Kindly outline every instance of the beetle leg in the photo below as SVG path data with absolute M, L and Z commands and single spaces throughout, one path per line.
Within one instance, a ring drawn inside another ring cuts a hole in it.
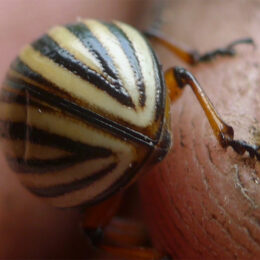
M 232 127 L 225 123 L 222 119 L 218 114 L 213 105 L 202 88 L 200 86 L 198 82 L 194 76 L 189 72 L 185 69 L 180 67 L 175 67 L 167 70 L 165 76 L 166 84 L 169 90 L 170 97 L 172 101 L 179 97 L 185 85 L 189 85 L 192 89 L 205 113 L 211 126 L 214 133 L 221 146 L 225 148 L 231 146 L 238 154 L 242 154 L 247 151 L 251 157 L 255 157 L 260 161 L 260 145 L 250 144 L 242 140 L 234 140 L 234 131 Z
M 151 259 L 160 260 L 165 259 L 171 259 L 165 257 L 165 255 L 160 253 L 155 249 L 147 247 L 140 247 L 140 245 L 147 245 L 149 240 L 146 231 L 140 223 L 133 221 L 113 217 L 116 213 L 122 198 L 122 194 L 118 194 L 113 197 L 92 207 L 87 209 L 86 213 L 82 222 L 82 226 L 86 234 L 94 246 L 106 255 L 113 256 L 113 259 L 135 259 L 140 260 Z
M 108 225 L 102 229 L 98 227 L 95 231 L 92 229 L 90 230 L 86 230 L 86 234 L 90 235 L 92 244 L 99 249 L 104 253 L 120 259 L 135 259 L 140 260 L 151 259 L 160 260 L 165 259 L 170 259 L 163 254 L 159 253 L 156 249 L 147 247 L 139 246 L 142 245 L 146 245 L 148 241 L 147 235 L 142 225 L 137 222 L 118 218 L 113 218 L 109 225 Z
M 111 246 L 101 245 L 100 248 L 107 252 L 109 255 L 113 255 L 114 257 L 118 257 L 118 259 L 131 260 L 151 260 L 149 259 L 158 260 L 170 260 L 171 258 L 167 256 L 160 254 L 157 250 L 150 248 L 134 247 L 136 248 L 130 247 L 123 247 Z
M 208 52 L 204 54 L 199 54 L 199 52 L 195 50 L 189 49 L 189 48 L 178 43 L 171 39 L 171 40 L 168 39 L 158 31 L 149 31 L 144 33 L 147 37 L 151 39 L 156 41 L 164 46 L 176 55 L 182 60 L 191 65 L 197 64 L 197 63 L 210 61 L 218 56 L 232 56 L 236 54 L 235 47 L 240 44 L 249 44 L 254 45 L 253 39 L 249 38 L 245 38 L 234 41 L 226 46 L 222 48 L 218 48 L 214 50 Z
M 93 244 L 97 244 L 101 241 L 103 240 L 103 228 L 107 225 L 108 225 L 111 220 L 117 212 L 119 208 L 122 198 L 122 193 L 118 193 L 110 198 L 91 207 L 88 207 L 84 213 L 81 225 L 86 234 L 89 238 Z
M 197 53 L 197 55 L 195 52 L 194 59 L 194 64 L 201 62 L 205 62 L 210 61 L 218 56 L 234 56 L 236 53 L 236 51 L 234 47 L 237 45 L 244 44 L 250 44 L 254 45 L 254 41 L 250 38 L 244 38 L 232 42 L 226 46 L 222 48 L 219 48 L 201 55 Z

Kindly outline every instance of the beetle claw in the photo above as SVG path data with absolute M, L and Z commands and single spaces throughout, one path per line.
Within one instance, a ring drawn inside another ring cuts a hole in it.
M 241 39 L 234 41 L 223 48 L 219 48 L 212 51 L 206 53 L 202 55 L 198 55 L 198 53 L 195 53 L 194 58 L 194 64 L 201 62 L 207 62 L 212 60 L 218 56 L 232 56 L 236 55 L 235 45 L 236 46 L 242 44 L 250 44 L 254 46 L 255 48 L 255 44 L 252 38 L 244 38 L 242 39 Z
M 229 140 L 228 145 L 232 147 L 234 151 L 241 155 L 245 153 L 246 152 L 248 152 L 250 157 L 253 158 L 255 158 L 260 161 L 260 146 L 258 145 L 253 145 L 249 144 L 246 142 L 242 140 Z

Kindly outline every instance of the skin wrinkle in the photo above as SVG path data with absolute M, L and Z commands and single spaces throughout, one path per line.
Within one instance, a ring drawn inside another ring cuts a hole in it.
M 210 187 L 208 179 L 204 174 L 205 170 L 202 164 L 200 163 L 196 152 L 193 153 L 195 153 L 193 158 L 196 160 L 196 163 L 199 168 L 200 166 L 201 174 L 203 171 L 203 181 L 205 185 L 206 183 L 207 191 L 207 195 L 208 193 L 210 198 L 212 199 L 214 196 L 211 195 Z M 232 256 L 234 256 L 232 252 L 231 252 L 229 248 L 221 244 L 213 238 L 211 233 L 208 232 L 207 227 L 206 228 L 204 227 L 205 230 L 208 235 L 208 237 L 212 239 L 220 246 L 225 248 L 226 252 L 231 253 Z M 219 226 L 224 233 L 232 240 L 234 240 L 230 233 L 227 230 L 217 219 L 218 218 L 214 218 L 215 221 Z M 225 212 L 225 210 L 223 210 L 222 206 L 220 206 L 216 199 L 214 199 L 215 203 L 218 207 L 218 208 L 222 209 L 222 212 Z M 206 212 L 208 212 L 210 211 L 206 209 Z M 213 214 L 214 213 L 211 213 L 211 217 Z M 193 146 L 194 148 L 194 145 Z
M 176 213 L 178 217 L 178 218 L 183 220 L 182 215 L 182 214 L 179 210 L 175 205 L 176 205 L 173 200 L 170 190 L 169 191 L 168 186 L 164 179 L 162 175 L 160 175 L 161 182 L 163 183 L 164 190 L 168 196 L 167 196 L 171 205 L 171 209 L 173 209 Z M 202 251 L 195 248 L 192 245 L 186 238 L 185 234 L 183 233 L 181 229 L 179 229 L 172 221 L 170 222 L 172 225 L 173 223 L 176 228 L 176 229 L 180 234 L 182 238 L 186 244 L 190 244 L 190 245 L 193 250 L 201 255 L 202 255 Z M 201 244 L 200 242 L 194 233 L 190 232 L 190 229 L 189 225 L 184 221 L 181 222 L 184 223 L 186 227 L 189 231 L 190 233 L 189 234 L 193 236 L 197 242 Z M 166 171 L 169 172 L 169 170 Z M 168 216 L 170 215 L 169 213 Z M 167 215 L 166 213 L 165 215 Z
M 252 233 L 251 234 L 251 230 L 250 230 L 246 227 L 245 226 L 245 230 L 248 235 L 252 241 L 256 244 L 257 247 L 259 247 L 260 241 L 254 237 Z
M 180 143 L 182 147 L 186 147 L 185 142 L 182 141 L 186 138 L 185 137 L 184 132 L 180 126 L 178 129 L 178 130 L 180 137 Z M 183 118 L 184 110 L 184 106 L 182 102 L 181 106 L 181 110 L 178 118 L 178 126 L 181 125 L 180 123 L 182 116 Z
M 165 182 L 165 185 L 162 185 L 166 188 L 165 189 L 169 195 L 170 201 L 172 206 L 175 210 L 180 219 L 182 219 L 182 215 L 181 213 L 175 205 L 171 196 L 170 197 L 171 193 L 167 188 L 168 187 L 167 182 L 164 181 L 162 176 L 160 176 L 163 181 L 164 184 Z M 184 111 L 185 110 L 184 105 L 185 104 L 181 103 L 181 113 L 178 113 L 178 117 L 177 121 L 178 121 L 180 126 L 185 124 L 180 124 L 183 117 Z M 198 237 L 197 237 L 191 232 L 188 234 L 192 235 L 199 244 L 202 245 L 201 241 L 199 241 Z M 164 168 L 167 170 L 167 175 L 172 175 L 169 172 L 169 167 Z M 190 229 L 189 225 L 184 221 L 182 221 L 186 226 L 189 230 Z M 179 129 L 182 127 L 178 127 L 177 131 L 179 134 Z M 186 236 L 182 236 L 183 238 Z M 204 247 L 205 249 L 208 247 Z M 178 148 L 176 147 L 175 147 L 176 149 Z M 197 251 L 195 250 L 194 250 L 195 252 Z
M 253 228 L 254 230 L 256 225 L 257 228 L 260 228 L 260 221 L 259 217 L 255 217 L 254 214 L 251 218 L 250 217 L 248 221 L 252 226 L 253 224 Z M 259 241 L 256 237 L 255 239 L 260 246 L 260 239 Z
M 230 239 L 236 242 L 235 246 L 236 245 L 237 247 L 237 245 L 248 252 L 249 253 L 251 253 L 251 250 L 242 245 L 241 243 L 237 241 L 227 228 L 223 226 L 223 224 L 221 222 L 217 221 L 217 218 L 215 219 L 220 226 L 221 227 L 223 227 L 224 232 L 227 234 Z M 224 207 L 220 204 L 218 199 L 216 199 L 216 196 L 213 195 L 214 199 L 215 198 L 215 202 L 218 206 L 223 212 L 227 213 L 227 212 Z M 196 156 L 195 156 L 198 161 L 198 162 L 201 166 L 203 169 L 202 173 L 203 172 L 205 172 L 204 166 L 200 163 L 198 158 L 197 155 L 198 153 L 195 152 Z M 208 186 L 209 190 L 208 194 L 210 195 L 211 192 L 210 185 L 209 185 Z M 208 182 L 208 184 L 210 183 L 206 180 L 208 179 L 204 179 Z M 228 213 L 227 215 L 230 217 L 230 216 Z M 233 220 L 232 217 L 231 219 Z
M 185 237 L 182 231 L 175 223 L 176 222 L 169 222 L 174 226 L 174 230 L 176 230 L 180 235 L 183 241 L 183 237 L 184 239 Z M 181 218 L 181 214 L 173 202 L 173 201 L 171 197 L 172 196 L 168 196 L 168 197 L 170 200 L 171 205 L 172 205 L 174 210 L 176 211 L 178 216 Z M 182 103 L 181 104 L 181 112 L 175 114 L 178 114 L 178 118 L 177 121 L 180 121 L 180 115 L 184 114 L 183 113 L 184 107 Z M 166 170 L 169 171 L 170 165 L 168 165 L 167 160 L 166 163 L 168 166 L 167 168 L 166 166 Z M 176 239 L 174 245 L 174 246 L 178 248 L 180 248 L 180 246 L 176 245 Z M 160 176 L 161 181 L 164 183 L 162 176 Z M 200 254 L 202 253 L 200 251 L 196 251 Z M 166 234 L 164 233 L 166 232 L 162 232 L 162 235 Z M 185 239 L 185 242 L 189 242 Z M 177 138 L 174 139 L 174 140 L 175 141 Z M 167 193 L 170 194 L 170 192 Z M 172 128 L 173 129 L 174 125 Z M 189 228 L 188 225 L 187 227 Z M 180 129 L 179 127 L 178 129 Z
M 209 182 L 207 176 L 203 173 L 205 173 L 205 169 L 203 165 L 201 164 L 197 155 L 196 148 L 197 147 L 198 147 L 195 142 L 196 137 L 195 139 L 196 133 L 194 136 L 195 131 L 192 131 L 192 147 L 195 147 L 195 149 L 191 149 L 192 153 L 193 162 L 197 165 L 197 168 L 201 170 L 199 171 L 202 175 L 202 179 L 204 184 L 206 188 L 207 193 L 211 199 L 215 196 L 210 196 L 211 195 Z M 217 245 L 225 249 L 227 253 L 231 254 L 233 257 L 233 253 L 230 250 L 230 249 L 223 245 L 218 242 L 220 241 L 216 241 L 212 234 L 208 232 L 207 227 L 206 228 L 202 226 L 201 225 L 201 229 L 206 232 L 208 239 L 210 239 L 214 241 Z M 195 126 L 192 127 L 196 129 L 196 124 L 194 124 L 193 119 L 190 124 Z M 203 207 L 205 210 L 205 212 L 209 212 L 209 211 L 205 206 L 203 203 Z M 219 225 L 221 227 L 223 226 L 215 219 L 215 220 Z M 218 203 L 215 203 L 215 204 L 219 206 Z M 214 198 L 213 201 L 216 201 Z M 225 230 L 224 230 L 225 232 L 227 231 Z M 210 247 L 209 249 L 211 249 Z M 212 213 L 211 214 L 212 216 Z
M 204 213 L 207 212 L 204 204 L 205 203 L 201 203 L 202 209 Z M 202 223 L 201 223 L 198 221 L 197 221 L 201 227 L 202 227 Z M 195 190 L 197 189 L 194 189 L 193 184 L 191 187 L 194 191 Z M 192 215 L 195 216 L 193 212 L 192 211 Z M 190 150 L 195 150 L 191 148 L 190 148 Z M 191 146 L 194 147 L 194 146 L 195 145 Z M 188 166 L 187 169 L 189 169 Z M 182 128 L 177 128 L 180 129 Z M 190 142 L 193 143 L 195 142 Z M 203 231 L 203 228 L 202 229 Z
M 213 160 L 210 149 L 209 144 L 206 144 L 207 153 L 208 157 L 207 158 L 209 159 L 210 163 L 214 165 Z
M 237 221 L 233 218 L 231 216 L 225 209 L 225 207 L 224 209 L 222 205 L 221 207 L 221 203 L 220 205 L 218 201 L 217 204 L 226 214 L 227 212 L 228 217 L 238 226 L 242 225 L 240 224 L 242 223 L 237 223 Z M 227 233 L 231 236 L 233 240 L 237 242 L 239 246 L 240 246 L 244 249 L 249 253 L 253 254 L 252 250 L 251 250 L 247 248 L 242 245 L 240 244 L 242 243 L 238 243 L 238 241 L 234 239 L 233 235 L 229 232 Z M 222 173 L 216 166 L 216 170 L 221 174 Z M 257 246 L 258 246 L 256 241 L 255 240 L 251 242 L 254 242 L 255 245 L 255 242 Z M 247 228 L 245 228 L 245 232 L 247 233 Z M 242 231 L 243 233 L 243 229 L 239 229 Z M 219 221 L 218 223 L 222 226 Z M 216 198 L 215 196 L 212 197 Z M 211 170 L 210 172 L 212 172 Z M 209 185 L 208 187 L 210 187 Z
M 172 207 L 177 213 L 178 216 L 181 220 L 182 216 L 182 215 L 176 207 L 174 202 L 173 201 L 171 196 L 170 195 L 171 193 L 167 190 L 168 197 L 170 200 L 170 204 L 171 202 Z M 174 224 L 175 230 L 177 230 L 178 231 L 183 241 L 183 237 L 184 238 L 186 237 L 185 236 L 181 230 L 181 229 L 178 228 L 178 226 L 176 226 L 172 221 L 170 222 L 173 226 Z M 163 175 L 162 177 L 161 175 L 159 176 L 162 182 L 164 183 Z M 169 173 L 169 167 L 166 167 L 166 169 Z M 165 191 L 165 187 L 167 187 L 166 183 L 165 185 L 163 185 Z M 179 116 L 180 114 L 178 113 L 178 122 L 180 117 Z M 161 232 L 161 234 L 168 233 L 166 232 Z M 200 250 L 199 252 L 198 250 L 197 253 L 201 254 Z M 185 243 L 189 242 L 185 239 Z M 187 225 L 186 226 L 189 230 L 189 226 Z M 166 213 L 165 215 L 165 211 L 163 216 L 167 215 Z M 182 108 L 181 110 L 183 110 L 183 105 Z M 195 248 L 194 251 L 196 251 Z
M 251 238 L 253 243 L 258 247 L 259 247 L 259 242 L 252 234 L 249 228 L 245 226 L 244 227 L 245 231 L 248 235 L 249 233 L 250 238 Z M 235 219 L 231 217 L 232 216 L 228 214 L 228 215 L 232 221 L 233 221 L 235 225 L 241 226 L 241 223 L 238 223 Z M 214 166 L 215 166 L 213 162 L 211 160 L 211 162 L 213 165 Z M 216 170 L 217 168 L 219 172 L 222 172 L 220 171 L 219 170 L 216 166 Z M 207 149 L 209 149 L 208 145 L 207 144 Z M 252 224 L 255 225 L 255 224 L 256 223 Z
M 235 173 L 235 178 L 234 183 L 235 181 L 235 187 L 238 188 L 238 189 L 241 193 L 244 198 L 249 202 L 254 209 L 257 209 L 259 207 L 255 202 L 247 193 L 246 188 L 244 188 L 243 184 L 241 182 L 239 171 L 238 165 L 234 165 Z
M 214 160 L 210 160 L 211 166 L 212 168 L 213 166 L 220 175 L 222 172 L 220 168 L 212 161 Z M 241 227 L 241 223 L 240 223 L 228 213 L 228 216 L 234 223 L 236 225 L 239 227 Z M 258 248 L 259 246 L 259 242 L 255 237 L 251 236 L 253 244 L 254 243 Z M 211 150 L 208 144 L 207 143 L 206 148 L 209 151 L 207 151 L 210 156 L 211 157 L 208 157 L 212 159 L 211 152 Z M 244 225 L 245 232 L 249 234 L 250 233 L 252 235 L 249 228 L 245 226 Z M 252 219 L 247 217 L 247 220 L 251 220 Z M 255 225 L 255 224 L 256 223 L 252 224 Z
M 165 214 L 165 207 L 163 211 L 159 211 L 159 212 L 164 214 L 160 214 L 161 217 L 159 218 L 164 224 L 164 220 L 163 222 L 162 220 L 171 214 Z M 171 221 L 170 223 L 173 224 L 176 229 L 174 230 L 176 230 L 180 233 L 181 237 L 184 237 L 182 232 L 175 223 Z M 164 236 L 167 234 L 167 230 L 163 231 L 165 232 L 160 232 L 162 236 L 165 239 L 162 241 L 167 241 L 168 243 L 169 239 L 168 241 L 167 236 Z M 160 191 L 158 194 L 160 197 L 161 198 L 162 198 L 162 194 Z M 160 174 L 159 176 L 160 180 L 162 178 Z M 159 199 L 159 201 L 164 201 L 161 199 Z M 161 226 L 159 225 L 158 225 L 159 227 Z M 176 243 L 175 240 L 174 242 Z
M 165 225 L 161 225 L 161 223 L 165 223 L 165 221 L 164 220 L 167 215 L 165 214 L 164 210 L 160 210 L 158 211 L 159 215 L 158 221 L 159 221 L 158 225 L 156 226 L 157 228 L 157 233 L 160 233 L 162 239 L 161 240 L 161 241 L 166 242 L 167 241 L 168 243 L 167 237 L 164 235 L 168 233 L 164 231 L 163 232 L 161 228 L 158 228 Z M 157 195 L 152 197 L 156 199 L 154 199 L 153 198 L 155 205 L 158 200 L 158 202 L 162 201 L 162 194 L 160 191 L 156 194 Z M 164 247 L 166 250 L 166 252 L 171 250 L 168 249 L 168 250 L 165 248 L 169 248 L 167 244 L 166 246 L 164 243 Z M 151 207 L 152 210 L 156 210 L 156 208 L 155 207 Z M 157 204 L 160 205 L 160 204 L 161 203 Z
M 210 190 L 209 189 L 208 181 L 206 176 L 202 176 L 204 177 L 203 179 L 205 180 L 206 188 L 207 186 L 206 190 Z M 195 155 L 195 157 L 191 157 L 195 159 L 196 157 L 197 162 L 195 161 L 198 166 L 198 168 L 201 168 L 200 165 L 199 161 L 197 157 L 197 153 L 193 154 Z M 194 132 L 192 132 L 193 134 L 193 147 L 196 147 L 196 145 L 194 136 Z M 191 124 L 192 125 L 195 127 L 195 125 L 192 119 Z M 204 166 L 203 168 L 203 173 L 204 171 Z M 195 149 L 191 149 L 192 151 Z

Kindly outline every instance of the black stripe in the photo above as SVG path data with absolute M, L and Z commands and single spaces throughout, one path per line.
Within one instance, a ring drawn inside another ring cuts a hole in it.
M 135 53 L 135 50 L 131 42 L 128 38 L 126 34 L 118 27 L 114 24 L 102 23 L 106 25 L 109 30 L 113 33 L 120 43 L 122 49 L 126 55 L 133 71 L 134 73 L 136 84 L 137 85 L 140 97 L 139 98 L 139 103 L 142 108 L 145 104 L 146 99 L 144 81 L 139 61 Z
M 26 140 L 26 125 L 22 123 L 14 123 L 7 121 L 0 120 L 0 133 L 2 138 L 16 140 Z
M 11 66 L 11 70 L 12 69 L 17 72 L 24 76 L 28 77 L 30 79 L 34 80 L 34 81 L 39 83 L 43 85 L 50 85 L 50 82 L 49 82 L 42 77 L 42 76 L 37 73 L 33 71 L 25 64 L 19 59 L 21 58 L 17 58 L 12 62 Z
M 64 26 L 80 40 L 85 47 L 90 51 L 99 62 L 103 68 L 105 73 L 115 80 L 118 80 L 118 75 L 117 70 L 111 58 L 108 54 L 106 50 L 100 42 L 93 34 L 85 24 L 81 23 L 76 23 L 78 24 L 72 24 Z
M 77 59 L 67 51 L 59 46 L 52 38 L 45 34 L 44 36 L 32 44 L 33 48 L 59 65 L 65 68 L 73 73 L 78 76 L 94 85 L 98 88 L 104 91 L 108 94 L 113 97 L 120 103 L 126 106 L 133 108 L 135 107 L 130 96 L 127 92 L 125 88 L 117 81 L 111 83 L 107 80 L 101 75 L 88 67 Z
M 70 183 L 54 186 L 43 188 L 39 188 L 29 187 L 28 189 L 35 194 L 39 196 L 46 197 L 55 197 L 59 196 L 78 190 L 85 188 L 89 186 L 99 179 L 100 179 L 109 173 L 115 168 L 117 164 L 116 163 L 112 163 L 111 165 L 100 171 L 93 174 L 93 175 L 74 181 Z
M 26 96 L 25 93 L 25 92 L 20 91 L 20 93 L 14 93 L 7 90 L 9 89 L 2 88 L 0 98 L 0 102 L 5 103 L 11 104 L 15 104 L 24 105 L 24 110 L 26 110 L 26 106 L 33 106 L 37 108 L 38 109 L 46 109 L 46 106 L 35 101 L 34 101 Z
M 27 78 L 32 80 L 37 83 L 41 84 L 44 88 L 48 88 L 48 92 L 57 94 L 57 93 L 62 96 L 65 97 L 70 100 L 72 99 L 72 96 L 59 88 L 54 84 L 42 77 L 41 75 L 34 71 L 30 68 L 23 62 L 18 58 L 12 63 L 12 64 L 11 68 L 18 73 L 23 76 L 27 77 Z M 12 75 L 10 72 L 9 77 L 12 77 Z
M 34 144 L 38 144 L 47 146 L 54 147 L 70 152 L 73 154 L 78 154 L 79 156 L 84 155 L 84 159 L 87 160 L 98 158 L 103 158 L 112 155 L 112 151 L 108 149 L 100 147 L 91 146 L 80 142 L 71 140 L 71 139 L 47 132 L 25 124 L 26 123 L 14 122 L 9 122 L 0 120 L 0 126 L 1 132 L 3 137 L 14 140 L 25 140 L 25 142 L 30 142 Z
M 37 98 L 48 103 L 49 104 L 73 115 L 88 123 L 94 124 L 104 130 L 105 129 L 111 133 L 121 137 L 130 140 L 140 143 L 152 148 L 154 147 L 159 140 L 154 140 L 143 134 L 125 126 L 123 126 L 100 115 L 94 112 L 80 106 L 74 103 L 49 93 L 46 91 L 35 87 L 35 86 L 14 78 L 7 79 L 7 84 L 11 87 L 18 89 L 26 89 L 32 96 Z
M 23 95 L 21 95 L 25 93 L 20 91 L 18 92 L 20 93 L 14 93 L 7 90 L 9 89 L 2 88 L 1 91 L 0 100 L 1 102 L 10 103 L 14 103 L 21 104 L 25 105 L 26 103 L 26 97 Z M 26 109 L 25 107 L 24 109 Z
M 77 154 L 70 156 L 65 156 L 60 158 L 52 159 L 30 159 L 18 158 L 8 157 L 7 159 L 13 170 L 17 173 L 24 173 L 22 174 L 29 173 L 40 174 L 53 172 L 54 171 L 58 171 L 74 166 L 74 165 L 89 159 L 87 155 L 81 154 Z
M 147 161 L 147 160 L 152 152 L 151 150 L 151 153 L 148 153 L 145 159 L 140 164 L 134 163 L 133 162 L 132 167 L 127 169 L 124 174 L 109 187 L 104 191 L 91 200 L 83 202 L 79 205 L 77 205 L 71 208 L 79 208 L 84 210 L 84 213 L 87 206 L 88 207 L 94 205 L 103 201 L 107 199 L 113 195 L 120 190 L 121 190 L 126 187 L 127 183 L 128 185 L 138 173 Z

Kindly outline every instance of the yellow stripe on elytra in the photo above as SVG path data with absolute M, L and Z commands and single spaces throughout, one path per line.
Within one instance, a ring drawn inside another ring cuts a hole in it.
M 27 124 L 28 124 L 44 131 L 66 137 L 75 141 L 79 141 L 83 143 L 108 149 L 112 151 L 115 157 L 116 162 L 118 162 L 115 169 L 114 169 L 102 178 L 89 186 L 80 190 L 54 198 L 45 199 L 51 201 L 60 207 L 67 206 L 74 206 L 86 200 L 90 200 L 99 195 L 106 190 L 122 176 L 132 163 L 136 161 L 134 148 L 129 143 L 119 140 L 96 129 L 89 127 L 82 123 L 82 124 L 78 121 L 67 118 L 63 118 L 56 114 L 41 113 L 36 109 L 32 107 L 27 107 Z M 35 179 L 20 176 L 22 183 L 23 181 L 26 185 L 30 184 L 35 185 L 39 184 L 36 177 Z M 46 185 L 51 186 L 51 182 L 54 184 L 59 182 L 54 177 L 51 181 L 47 176 L 44 181 Z M 26 142 L 26 153 L 30 157 L 31 152 L 30 149 L 30 143 Z M 70 171 L 69 171 L 61 181 L 62 182 L 72 180 L 68 177 Z M 24 121 L 24 117 L 18 116 L 12 120 L 15 121 Z M 81 167 L 79 167 L 78 172 L 79 174 L 79 178 L 83 177 Z M 95 160 L 92 165 L 87 166 L 99 165 L 99 161 Z M 19 105 L 16 105 L 15 111 L 20 111 Z M 109 162 L 107 161 L 100 165 L 102 168 Z M 4 109 L 4 104 L 0 104 L 0 108 Z M 75 197 L 75 201 L 71 200 L 71 196 Z M 61 178 L 63 176 L 61 170 Z M 77 175 L 73 176 L 77 179 Z M 91 174 L 94 171 L 90 170 Z
M 117 139 L 111 135 L 105 133 L 100 130 L 94 128 L 86 125 L 76 120 L 65 118 L 57 113 L 54 114 L 44 113 L 33 107 L 27 107 L 27 112 L 24 110 L 25 106 L 21 105 L 4 103 L 0 102 L 0 111 L 4 113 L 0 113 L 0 120 L 10 120 L 13 122 L 21 122 L 26 123 L 30 126 L 46 131 L 51 134 L 55 134 L 77 141 L 90 145 L 109 149 L 116 154 L 125 153 L 129 155 L 130 161 L 134 159 L 133 156 L 135 153 L 132 146 L 126 142 Z M 30 153 L 29 149 L 27 153 Z
M 111 150 L 116 157 L 118 163 L 114 169 L 102 178 L 91 185 L 78 191 L 69 193 L 59 197 L 45 199 L 54 202 L 56 206 L 74 206 L 86 200 L 90 200 L 99 195 L 107 189 L 122 176 L 132 163 L 136 161 L 135 157 L 136 153 L 133 146 L 129 143 L 124 142 L 102 132 L 77 121 L 67 118 L 63 118 L 56 115 L 43 113 L 39 113 L 33 108 L 28 108 L 28 123 L 33 125 L 38 128 L 49 132 L 69 138 L 75 141 L 77 141 L 94 146 L 101 147 Z M 71 196 L 75 197 L 75 201 L 71 200 Z
M 46 188 L 51 187 L 57 185 L 67 184 L 90 176 L 104 169 L 113 163 L 116 162 L 116 158 L 113 156 L 106 158 L 99 158 L 82 162 L 62 170 L 55 172 L 40 174 L 30 174 L 28 173 L 19 175 L 19 178 L 24 185 L 28 187 L 35 188 Z
M 130 95 L 137 109 L 138 109 L 139 105 L 139 95 L 138 88 L 136 84 L 133 70 L 118 40 L 109 30 L 106 26 L 96 20 L 86 20 L 82 22 L 84 22 L 88 28 L 93 34 L 100 42 L 106 50 L 109 55 L 112 59 L 114 63 L 118 73 L 119 77 L 123 83 L 124 87 Z
M 144 119 L 151 117 L 150 112 L 152 111 L 154 117 L 155 113 L 155 108 L 156 108 L 155 104 L 156 100 L 155 101 L 156 93 L 156 81 L 155 79 L 159 76 L 155 75 L 152 54 L 146 42 L 139 32 L 134 29 L 128 25 L 121 22 L 115 21 L 114 23 L 126 34 L 128 38 L 131 42 L 134 49 L 135 49 L 135 53 L 139 61 L 142 73 L 144 80 L 146 99 L 145 109 L 146 113 L 143 114 Z
M 67 193 L 63 195 L 51 198 L 45 198 L 43 199 L 54 205 L 58 207 L 73 207 L 94 199 L 99 195 L 100 195 L 108 189 L 119 180 L 119 178 L 123 176 L 125 174 L 126 166 L 128 167 L 127 160 L 128 162 L 126 155 L 122 155 L 118 164 L 117 167 L 102 178 L 94 182 L 90 185 L 85 188 L 68 193 Z
M 134 125 L 141 127 L 146 127 L 151 124 L 153 119 L 154 109 L 148 108 L 144 111 L 136 113 L 134 110 L 128 107 L 124 106 L 115 99 L 106 93 L 87 81 L 82 79 L 78 76 L 69 71 L 41 54 L 30 46 L 25 47 L 20 55 L 20 59 L 28 66 L 33 70 L 48 80 L 53 83 L 59 88 L 73 96 L 82 100 L 86 102 L 95 107 L 96 106 L 101 109 L 108 113 Z
M 77 59 L 87 66 L 88 67 L 101 74 L 102 74 L 102 66 L 101 66 L 99 61 L 95 58 L 76 36 L 75 36 L 67 29 L 63 27 L 59 26 L 52 28 L 48 33 L 49 36 L 62 48 L 66 50 L 70 53 Z
M 21 105 L 9 103 L 0 102 L 0 112 L 1 110 L 0 116 L 0 120 L 2 120 L 14 122 L 26 122 L 26 118 L 27 116 L 26 111 L 26 107 L 23 105 Z
M 128 143 L 116 138 L 111 135 L 105 133 L 97 128 L 89 126 L 84 122 L 61 115 L 58 113 L 53 113 L 53 114 L 45 112 L 43 113 L 33 107 L 27 107 L 27 124 L 46 131 L 52 134 L 56 134 L 70 139 L 94 146 L 97 146 L 110 149 L 114 152 L 125 152 L 132 153 L 131 147 Z
M 30 147 L 31 153 L 26 155 L 25 154 L 25 143 L 30 141 L 26 140 L 14 140 L 12 141 L 16 144 L 14 145 L 13 146 L 13 150 L 9 149 L 6 153 L 7 157 L 21 157 L 26 160 L 32 159 L 41 160 L 47 160 L 58 159 L 62 157 L 71 155 L 72 154 L 68 152 L 54 147 L 51 147 L 43 145 L 30 143 Z M 10 140 L 4 139 L 5 140 L 1 140 L 1 143 L 10 142 Z

